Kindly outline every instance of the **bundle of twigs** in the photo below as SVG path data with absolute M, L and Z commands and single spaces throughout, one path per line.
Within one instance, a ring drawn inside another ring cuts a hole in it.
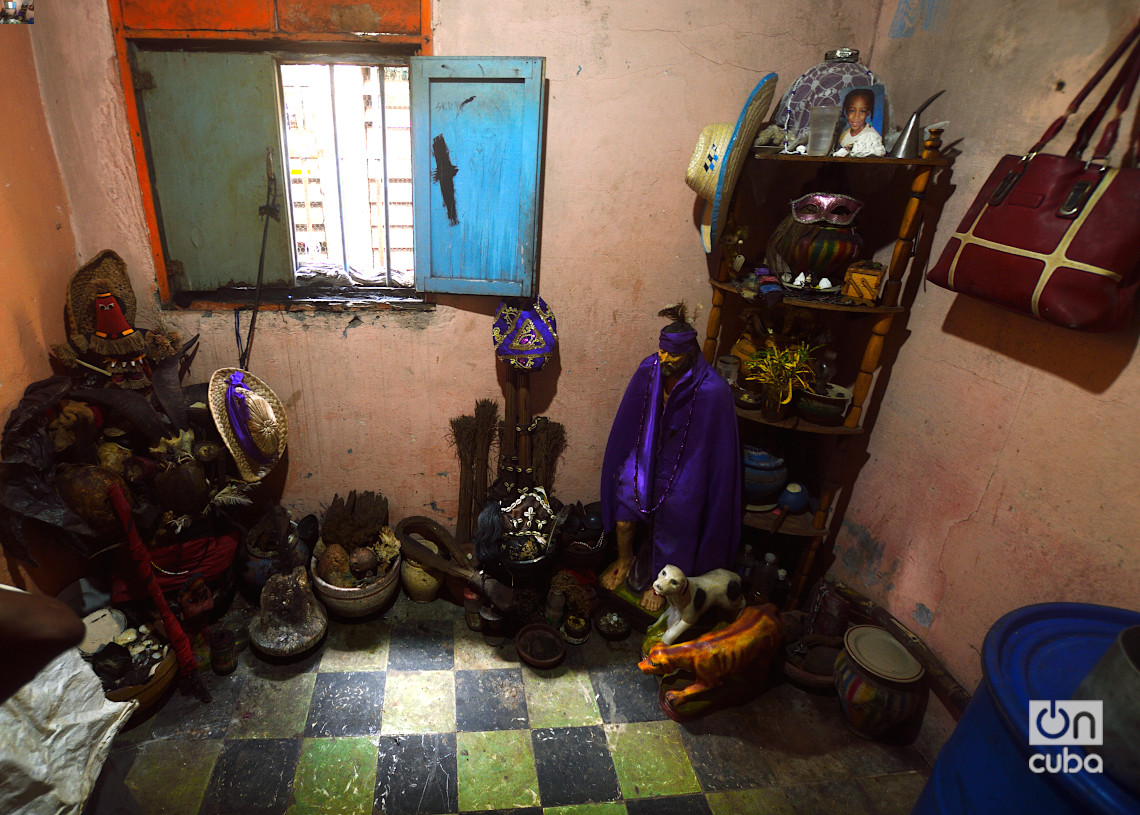
M 367 490 L 359 494 L 353 489 L 346 500 L 336 494 L 325 512 L 321 523 L 322 537 L 326 545 L 340 544 L 349 554 L 357 548 L 367 547 L 376 542 L 382 528 L 388 524 L 388 501 L 382 494 Z
M 567 447 L 567 438 L 565 426 L 541 416 L 535 419 L 532 440 L 532 456 L 535 486 L 543 487 L 548 495 L 553 495 L 553 485 L 557 463 Z
M 460 478 L 456 538 L 460 544 L 467 543 L 470 538 L 473 516 L 473 496 L 472 489 L 475 472 L 476 450 L 476 416 L 464 415 L 451 419 L 451 440 L 457 451 L 460 465 Z
M 473 496 L 474 506 L 481 507 L 485 504 L 487 495 L 488 477 L 490 467 L 489 456 L 499 423 L 499 408 L 497 403 L 490 399 L 479 399 L 475 406 L 475 438 Z

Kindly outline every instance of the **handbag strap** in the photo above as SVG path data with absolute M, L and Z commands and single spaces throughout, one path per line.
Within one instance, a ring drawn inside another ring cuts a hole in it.
M 1106 159 L 1115 144 L 1121 118 L 1127 109 L 1140 72 L 1140 42 L 1139 40 L 1096 109 L 1082 125 L 1068 154 L 1072 158 L 1079 159 L 1104 115 L 1112 98 L 1116 97 L 1116 111 L 1112 119 L 1107 123 L 1091 160 L 1096 161 Z
M 1138 105 L 1134 116 L 1132 129 L 1130 134 L 1128 146 L 1121 163 L 1121 166 L 1131 168 L 1140 166 L 1140 105 Z
M 1046 144 L 1060 132 L 1071 115 L 1075 113 L 1088 95 L 1095 88 L 1128 48 L 1140 35 L 1140 21 L 1136 26 L 1130 31 L 1089 81 L 1074 98 L 1060 117 L 1049 126 L 1041 138 L 1029 151 L 1027 155 L 1032 155 L 1042 150 Z M 1111 101 L 1111 97 L 1106 94 L 1106 99 L 1101 101 L 1106 110 Z

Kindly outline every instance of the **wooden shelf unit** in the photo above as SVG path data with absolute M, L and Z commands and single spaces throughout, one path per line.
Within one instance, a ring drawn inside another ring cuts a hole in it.
M 827 165 L 906 167 L 911 174 L 908 193 L 897 228 L 892 253 L 877 303 L 873 306 L 820 301 L 807 296 L 785 293 L 782 306 L 843 314 L 872 321 L 871 330 L 862 348 L 850 349 L 859 355 L 858 371 L 852 386 L 852 402 L 841 425 L 835 427 L 816 424 L 795 416 L 774 423 L 762 419 L 759 410 L 736 409 L 738 418 L 756 425 L 788 431 L 837 436 L 833 455 L 821 468 L 817 510 L 789 517 L 780 525 L 777 534 L 799 538 L 807 543 L 800 546 L 800 559 L 791 575 L 791 609 L 802 600 L 806 584 L 824 539 L 828 536 L 831 511 L 836 493 L 843 485 L 835 481 L 851 437 L 862 433 L 863 414 L 881 358 L 885 340 L 895 316 L 908 310 L 898 302 L 924 212 L 926 193 L 935 172 L 949 164 L 941 155 L 941 131 L 932 130 L 920 159 L 814 157 L 778 154 L 771 150 L 755 149 L 753 161 L 801 164 L 806 168 Z M 709 280 L 713 292 L 702 353 L 712 363 L 721 344 L 722 312 L 727 297 L 741 295 L 729 282 L 732 271 L 722 258 L 716 277 Z M 742 525 L 770 533 L 776 527 L 777 513 L 744 512 Z

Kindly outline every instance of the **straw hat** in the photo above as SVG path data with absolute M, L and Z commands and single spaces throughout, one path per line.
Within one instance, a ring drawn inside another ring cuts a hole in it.
M 706 201 L 702 217 L 701 230 L 702 240 L 706 253 L 711 253 L 726 223 L 733 191 L 755 137 L 767 115 L 774 95 L 778 76 L 770 72 L 759 82 L 750 95 L 735 125 L 728 123 L 708 124 L 702 131 L 686 172 L 686 183 Z
M 256 482 L 269 473 L 283 454 L 287 443 L 288 425 L 285 410 L 280 400 L 266 384 L 250 373 L 237 368 L 223 368 L 214 372 L 208 386 L 208 402 L 216 426 L 237 465 L 241 478 L 247 482 Z

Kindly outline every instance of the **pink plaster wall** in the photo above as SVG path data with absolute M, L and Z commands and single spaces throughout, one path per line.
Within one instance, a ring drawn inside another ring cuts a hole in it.
M 839 44 L 868 49 L 878 9 L 870 1 L 839 15 L 840 3 L 727 2 L 699 9 L 683 2 L 443 2 L 434 4 L 436 54 L 545 55 L 549 89 L 540 291 L 558 315 L 560 357 L 532 379 L 532 409 L 566 425 L 570 444 L 555 489 L 564 500 L 596 500 L 600 465 L 610 421 L 636 363 L 655 348 L 660 308 L 680 299 L 700 308 L 709 300 L 705 257 L 691 219 L 695 196 L 684 184 L 685 169 L 702 126 L 735 118 L 752 87 L 768 71 L 786 71 L 786 83 Z M 478 397 L 503 399 L 505 372 L 494 356 L 489 332 L 497 300 L 446 296 L 430 314 L 262 314 L 249 367 L 271 385 L 289 409 L 291 433 L 283 503 L 300 512 L 316 510 L 339 490 L 378 489 L 389 498 L 394 518 L 423 513 L 452 523 L 458 496 L 457 458 L 447 439 L 450 418 L 472 411 Z M 126 258 L 140 301 L 150 302 L 156 285 L 148 254 L 104 0 L 77 0 L 36 39 L 40 63 L 44 97 L 76 218 L 77 249 L 84 258 L 110 246 Z M 164 313 L 167 324 L 203 338 L 190 380 L 203 382 L 216 367 L 236 364 L 232 313 Z M 140 325 L 158 317 L 140 310 Z
M 856 46 L 888 84 L 896 110 L 906 110 L 942 87 L 950 88 L 926 118 L 952 120 L 945 138 L 959 150 L 939 231 L 919 244 L 927 254 L 940 248 L 998 154 L 1027 147 L 1061 109 L 1135 14 L 1134 0 L 1104 0 L 1095 4 L 898 0 L 915 22 L 910 36 L 892 36 L 892 24 L 906 16 L 895 3 L 765 2 L 506 2 L 441 0 L 434 5 L 436 54 L 546 55 L 549 92 L 540 290 L 559 316 L 560 356 L 533 379 L 534 409 L 566 425 L 570 444 L 556 487 L 561 498 L 592 500 L 612 414 L 635 364 L 655 345 L 659 307 L 680 299 L 702 308 L 709 301 L 705 261 L 692 221 L 694 198 L 682 178 L 698 132 L 707 122 L 733 120 L 751 87 L 768 69 L 781 73 L 781 90 L 833 46 Z M 874 429 L 839 539 L 835 570 L 911 625 L 971 690 L 979 679 L 978 650 L 986 630 L 1001 613 L 1033 601 L 1082 600 L 1136 607 L 1140 559 L 1133 535 L 1140 513 L 1131 485 L 1137 483 L 1135 329 L 1113 336 L 1084 336 L 1014 317 L 935 289 L 916 292 L 912 314 L 897 324 L 888 355 L 897 357 L 886 396 L 871 412 Z M 493 300 L 444 297 L 432 314 L 263 314 L 250 367 L 269 382 L 288 407 L 292 433 L 283 502 L 299 512 L 315 510 L 338 490 L 378 488 L 390 498 L 394 518 L 422 513 L 452 522 L 458 489 L 455 453 L 447 441 L 448 421 L 485 396 L 501 399 L 504 375 L 489 340 Z M 43 102 L 74 216 L 77 255 L 84 259 L 109 246 L 127 259 L 148 327 L 158 319 L 150 264 L 104 0 L 73 0 L 66 15 L 37 20 L 34 43 Z M 203 336 L 193 382 L 236 360 L 231 313 L 162 313 L 170 325 Z M 933 708 L 923 743 L 933 755 L 952 723 Z M 74 270 L 70 256 L 52 268 L 61 281 Z
M 0 74 L 4 79 L 4 91 L 0 95 L 0 120 L 4 129 L 4 155 L 0 167 L 0 273 L 4 288 L 4 305 L 0 314 L 0 415 L 6 418 L 22 397 L 27 384 L 51 376 L 47 347 L 65 341 L 62 292 L 76 267 L 70 209 L 42 105 L 33 54 L 33 40 L 37 33 L 32 26 L 0 26 Z M 29 570 L 6 558 L 0 559 L 0 581 L 35 588 L 42 579 L 42 570 Z M 47 589 L 59 588 L 48 580 Z
M 1088 335 L 1056 328 L 929 286 L 915 295 L 913 311 L 892 337 L 901 345 L 837 542 L 836 572 L 881 602 L 930 645 L 971 692 L 981 677 L 979 653 L 986 632 L 1003 613 L 1035 602 L 1078 601 L 1140 609 L 1140 517 L 1137 412 L 1140 407 L 1140 366 L 1134 361 L 1138 323 L 1110 335 Z M 924 115 L 924 122 L 950 120 L 943 140 L 959 152 L 948 182 L 953 189 L 932 242 L 934 259 L 996 160 L 1005 152 L 1025 152 L 1040 136 L 1136 20 L 1134 0 L 1076 4 L 1055 0 L 1030 5 L 976 0 L 922 4 L 930 15 L 924 20 L 916 2 L 885 3 L 878 27 L 874 68 L 885 77 L 898 108 L 907 112 L 937 90 L 948 90 Z M 933 704 L 922 743 L 933 756 L 954 723 Z M 913 34 L 901 35 L 899 9 L 912 11 Z M 1064 153 L 1073 139 L 1071 126 L 1051 147 Z

